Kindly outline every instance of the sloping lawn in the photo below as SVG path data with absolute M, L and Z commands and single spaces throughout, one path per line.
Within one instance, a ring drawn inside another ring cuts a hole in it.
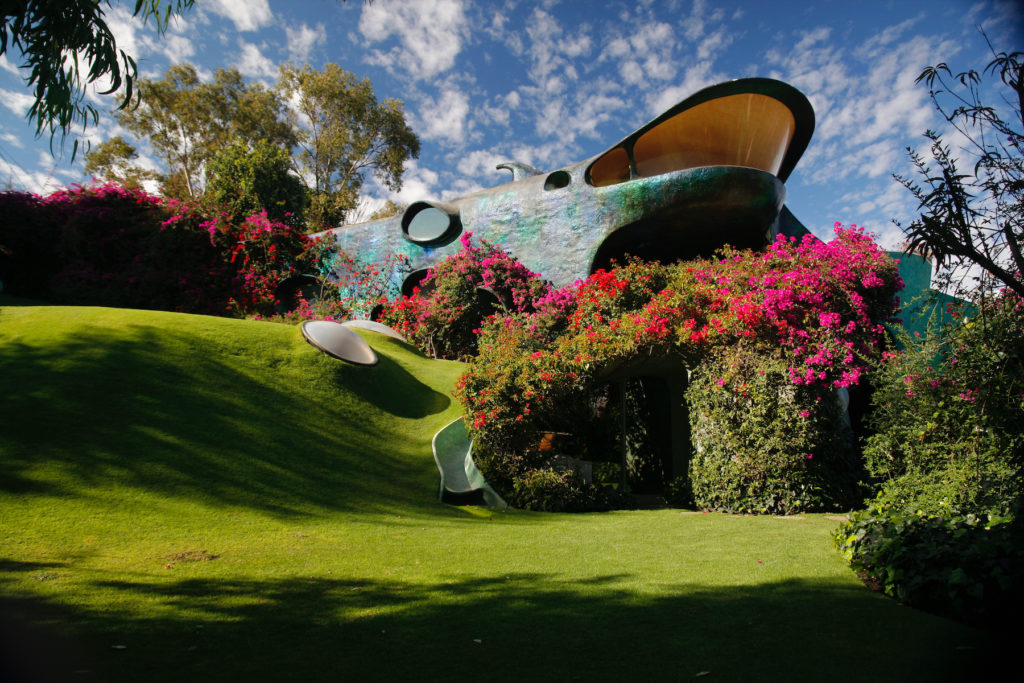
M 27 671 L 62 680 L 618 680 L 676 680 L 707 676 L 718 680 L 855 681 L 961 680 L 981 677 L 1000 658 L 989 634 L 906 608 L 864 588 L 832 548 L 827 533 L 837 522 L 818 514 L 792 518 L 739 517 L 668 510 L 565 515 L 450 507 L 437 502 L 438 475 L 429 450 L 431 435 L 460 412 L 449 393 L 462 365 L 426 359 L 402 343 L 365 332 L 382 360 L 376 368 L 350 366 L 323 355 L 304 342 L 296 326 L 154 312 L 31 306 L 0 298 L 0 653 L 0 679 L 16 680 Z

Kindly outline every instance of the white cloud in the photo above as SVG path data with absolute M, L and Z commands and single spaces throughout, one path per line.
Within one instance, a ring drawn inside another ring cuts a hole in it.
M 869 58 L 880 51 L 887 48 L 908 30 L 924 18 L 924 14 L 919 14 L 902 22 L 888 27 L 878 34 L 869 38 L 858 46 L 858 54 Z
M 529 75 L 534 82 L 543 87 L 550 82 L 550 77 L 560 70 L 564 73 L 572 67 L 570 60 L 579 58 L 589 54 L 592 42 L 587 32 L 587 26 L 581 26 L 575 35 L 567 35 L 552 15 L 539 8 L 535 8 L 527 21 L 526 32 L 530 40 L 528 51 L 531 61 Z
M 719 53 L 723 52 L 734 40 L 734 35 L 723 30 L 717 30 L 710 34 L 701 41 L 698 47 L 697 56 L 697 60 L 706 60 L 715 57 Z
M 445 140 L 452 143 L 460 144 L 465 142 L 467 134 L 467 117 L 469 113 L 469 99 L 467 95 L 452 85 L 443 91 L 437 99 L 424 97 L 419 106 L 419 113 L 420 125 L 417 132 L 426 140 Z
M 17 164 L 0 157 L 0 187 L 6 187 L 17 188 L 27 192 L 39 194 L 48 194 L 61 188 L 61 183 L 57 181 L 53 174 L 39 171 L 29 171 Z M 52 166 L 52 159 L 49 164 Z
M 16 65 L 10 62 L 7 58 L 6 54 L 0 56 L 0 69 L 16 76 L 20 77 L 21 75 Z
M 386 205 L 387 201 L 386 199 L 364 195 L 360 195 L 354 208 L 346 212 L 341 225 L 345 226 L 350 225 L 355 225 L 369 221 L 371 216 Z
M 359 30 L 370 43 L 383 42 L 395 35 L 397 45 L 387 50 L 371 50 L 365 61 L 393 71 L 402 70 L 416 80 L 432 78 L 451 69 L 469 31 L 464 8 L 460 0 L 436 0 L 432 2 L 400 2 L 393 0 L 379 0 L 364 5 L 359 24 Z
M 155 41 L 156 45 L 161 53 L 166 56 L 169 62 L 174 64 L 186 61 L 195 54 L 195 49 L 191 40 L 185 36 L 176 34 L 166 33 L 163 37 Z
M 416 160 L 409 160 L 404 163 L 403 184 L 401 190 L 397 192 L 390 192 L 388 198 L 401 205 L 408 205 L 415 201 L 427 199 L 437 196 L 435 188 L 440 178 L 436 172 L 418 166 Z
M 461 156 L 457 166 L 458 172 L 464 176 L 493 176 L 497 177 L 509 175 L 507 170 L 498 170 L 495 166 L 511 160 L 490 150 L 475 150 Z
M 807 96 L 815 110 L 817 126 L 811 146 L 800 162 L 796 175 L 804 182 L 818 187 L 860 187 L 827 207 L 832 216 L 849 217 L 858 222 L 868 222 L 891 247 L 897 231 L 890 229 L 890 219 L 912 217 L 915 205 L 908 192 L 888 177 L 906 167 L 905 146 L 917 143 L 917 136 L 927 128 L 935 126 L 936 118 L 924 88 L 913 83 L 921 68 L 957 51 L 957 46 L 939 36 L 905 35 L 914 24 L 913 19 L 866 36 L 850 51 L 836 45 L 829 27 L 816 27 L 800 32 L 794 47 L 784 53 L 768 51 L 765 62 L 778 67 L 771 75 L 798 87 Z
M 627 84 L 638 85 L 644 83 L 644 72 L 640 65 L 635 60 L 626 60 L 620 66 L 620 74 Z
M 25 116 L 35 100 L 31 95 L 24 93 L 0 88 L 0 96 L 1 104 L 16 115 Z
M 254 44 L 239 40 L 241 52 L 234 64 L 242 75 L 257 78 L 263 77 L 272 78 L 277 74 L 277 67 L 272 61 L 263 55 L 258 47 Z
M 683 81 L 678 85 L 661 89 L 652 93 L 648 100 L 648 111 L 653 115 L 660 114 L 686 97 L 703 88 L 723 80 L 724 76 L 714 72 L 710 61 L 701 61 L 686 69 Z
M 688 41 L 695 42 L 705 33 L 705 25 L 706 18 L 715 21 L 720 19 L 722 14 L 720 10 L 713 11 L 710 16 L 705 17 L 707 6 L 706 0 L 694 0 L 690 14 L 680 22 L 684 30 L 684 34 Z
M 273 14 L 269 6 L 268 0 L 206 0 L 202 3 L 202 7 L 233 22 L 237 30 L 241 32 L 254 31 L 271 24 L 273 20 Z
M 285 27 L 289 54 L 291 61 L 298 63 L 307 62 L 314 48 L 325 43 L 326 39 L 326 32 L 323 24 L 319 23 L 312 29 L 304 23 L 297 28 Z
M 621 58 L 629 55 L 631 50 L 629 41 L 623 38 L 616 38 L 607 43 L 602 52 L 602 56 L 612 58 Z

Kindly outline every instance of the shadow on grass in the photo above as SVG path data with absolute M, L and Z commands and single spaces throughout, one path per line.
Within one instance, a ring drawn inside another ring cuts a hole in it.
M 61 607 L 63 627 L 54 624 L 54 604 L 36 604 L 51 628 L 73 629 L 86 656 L 67 665 L 90 670 L 96 680 L 334 680 L 653 681 L 691 679 L 707 671 L 717 681 L 838 681 L 982 680 L 1000 664 L 1000 648 L 986 633 L 907 609 L 856 586 L 807 579 L 739 587 L 661 586 L 656 596 L 630 591 L 627 576 L 604 576 L 577 582 L 544 574 L 513 574 L 493 578 L 457 578 L 432 584 L 388 583 L 368 579 L 294 578 L 261 581 L 189 579 L 179 581 L 151 580 L 97 584 L 95 589 L 115 598 L 102 607 L 80 612 Z M 6 611 L 29 624 L 39 621 L 29 600 L 7 604 Z M 146 600 L 146 615 L 123 606 Z
M 71 342 L 51 348 L 41 341 L 8 341 L 0 346 L 0 412 L 5 418 L 0 441 L 0 491 L 72 495 L 81 487 L 112 483 L 220 504 L 248 506 L 278 514 L 299 514 L 313 507 L 373 510 L 379 501 L 399 500 L 404 505 L 436 505 L 422 479 L 430 469 L 429 434 L 418 434 L 410 421 L 440 413 L 450 405 L 451 399 L 427 386 L 384 353 L 375 368 L 356 367 L 325 357 L 288 356 L 288 348 L 265 354 L 257 347 L 231 349 L 223 339 L 204 340 L 168 327 L 139 325 L 116 330 L 87 328 Z

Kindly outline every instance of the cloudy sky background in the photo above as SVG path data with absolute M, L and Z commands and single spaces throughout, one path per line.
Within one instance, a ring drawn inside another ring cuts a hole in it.
M 397 195 L 370 183 L 365 187 L 373 200 L 390 198 L 404 205 L 418 199 L 456 196 L 511 180 L 508 172 L 493 168 L 502 161 L 521 161 L 548 171 L 594 156 L 675 103 L 704 86 L 738 77 L 763 76 L 782 79 L 803 91 L 814 106 L 817 122 L 812 142 L 787 183 L 789 208 L 813 231 L 826 239 L 835 221 L 865 225 L 891 248 L 900 241 L 891 219 L 910 220 L 915 214 L 915 201 L 890 177 L 893 172 L 909 173 L 905 147 L 922 147 L 925 129 L 945 130 L 924 89 L 913 81 L 925 66 L 946 60 L 954 71 L 983 68 L 992 57 L 976 26 L 983 26 L 997 50 L 1024 50 L 1020 1 L 925 0 L 788 3 L 649 0 L 547 0 L 375 0 L 369 4 L 354 0 L 201 0 L 159 38 L 116 3 L 107 16 L 121 47 L 136 56 L 143 77 L 159 78 L 170 64 L 188 61 L 207 77 L 218 67 L 236 67 L 249 79 L 272 85 L 282 62 L 320 67 L 331 61 L 372 82 L 378 98 L 400 98 L 423 145 L 420 158 L 408 164 L 404 186 Z M 15 54 L 0 59 L 0 187 L 42 192 L 84 180 L 82 161 L 50 156 L 49 138 L 37 139 L 24 116 L 32 102 Z M 123 132 L 107 114 L 89 134 L 94 143 Z M 143 164 L 157 165 L 142 145 Z M 108 110 L 111 100 L 96 100 Z

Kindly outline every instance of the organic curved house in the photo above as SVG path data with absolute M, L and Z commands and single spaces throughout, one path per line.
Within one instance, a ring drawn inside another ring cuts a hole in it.
M 401 215 L 332 231 L 342 248 L 369 261 L 380 261 L 390 251 L 408 256 L 413 270 L 400 285 L 407 294 L 435 262 L 460 249 L 459 236 L 466 232 L 500 246 L 557 286 L 568 284 L 628 255 L 668 261 L 708 254 L 727 243 L 740 248 L 760 248 L 780 233 L 796 235 L 808 232 L 784 207 L 785 181 L 804 152 L 814 129 L 812 105 L 798 90 L 780 81 L 750 77 L 714 85 L 692 95 L 594 158 L 546 173 L 523 164 L 501 164 L 514 173 L 512 182 L 452 200 L 415 202 Z

